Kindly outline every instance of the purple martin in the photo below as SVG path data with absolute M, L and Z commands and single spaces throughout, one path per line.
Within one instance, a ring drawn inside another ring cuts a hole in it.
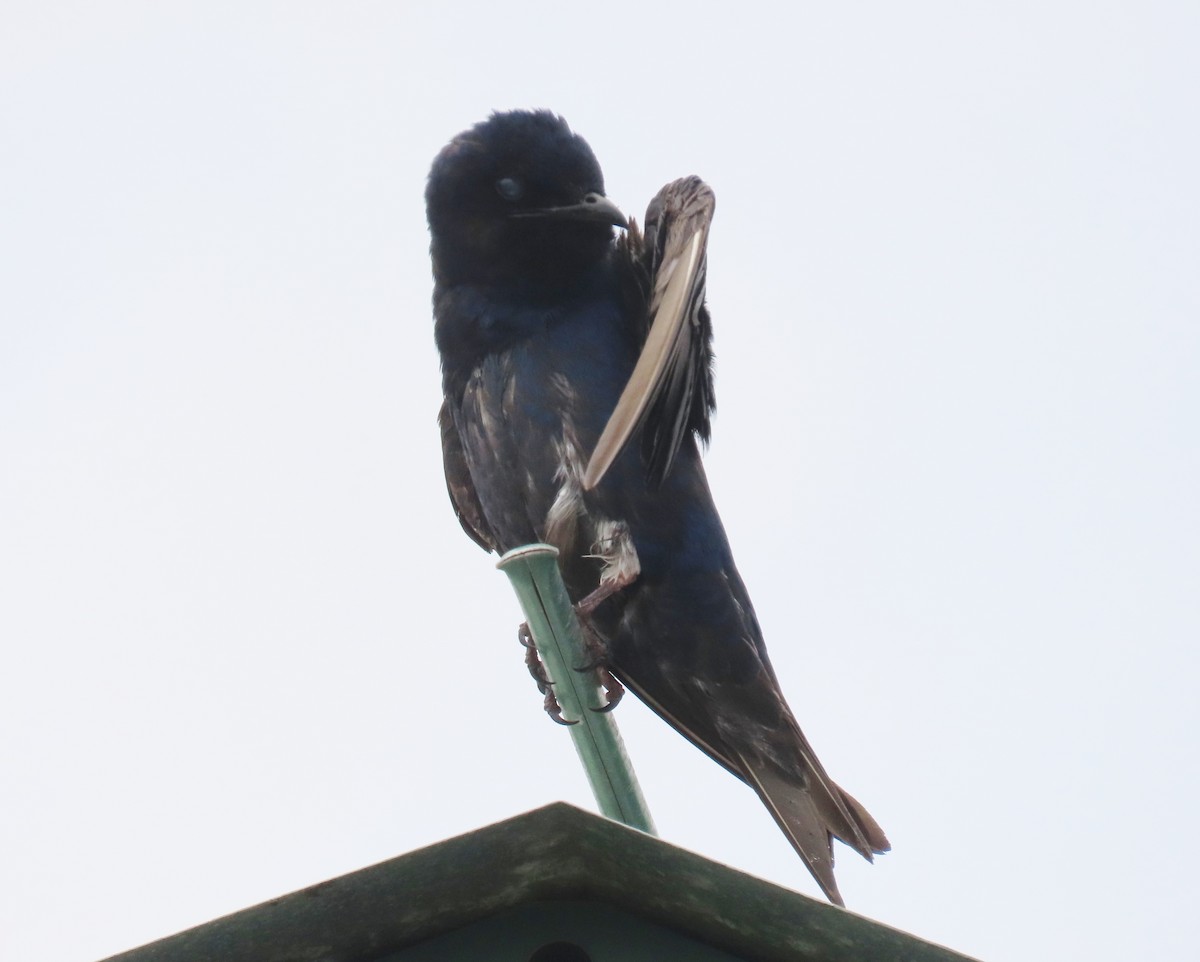
M 435 337 L 441 358 L 444 400 L 439 418 L 448 491 L 462 527 L 483 549 L 502 552 L 534 541 L 554 544 L 569 593 L 606 649 L 606 667 L 669 724 L 757 793 L 830 900 L 842 905 L 833 872 L 832 839 L 837 838 L 867 858 L 890 849 L 884 833 L 862 805 L 833 782 L 814 753 L 786 703 L 708 487 L 697 444 L 708 440 L 714 405 L 710 317 L 704 301 L 707 238 L 714 205 L 712 191 L 694 176 L 668 184 L 650 203 L 642 232 L 606 197 L 600 166 L 586 142 L 550 111 L 500 112 L 454 138 L 434 160 L 426 191 L 434 282 Z

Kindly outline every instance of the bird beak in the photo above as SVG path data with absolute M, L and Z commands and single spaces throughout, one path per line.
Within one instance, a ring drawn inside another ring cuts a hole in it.
M 587 193 L 579 204 L 515 212 L 510 215 L 515 218 L 536 218 L 572 220 L 603 223 L 627 229 L 628 222 L 625 216 L 613 202 L 601 193 Z

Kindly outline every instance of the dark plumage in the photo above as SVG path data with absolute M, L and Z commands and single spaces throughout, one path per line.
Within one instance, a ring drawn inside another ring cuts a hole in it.
M 501 551 L 539 540 L 555 545 L 571 596 L 578 602 L 603 584 L 622 586 L 593 611 L 592 625 L 608 644 L 611 670 L 668 723 L 757 792 L 830 899 L 841 904 L 832 869 L 833 836 L 869 858 L 889 845 L 872 816 L 827 776 L 785 702 L 706 483 L 696 439 L 707 440 L 714 402 L 709 316 L 704 304 L 705 248 L 713 206 L 711 191 L 695 177 L 675 182 L 662 189 L 647 211 L 645 238 L 633 226 L 615 242 L 612 227 L 627 224 L 605 196 L 601 170 L 590 149 L 561 119 L 545 111 L 496 114 L 455 138 L 434 161 L 426 193 L 432 241 L 436 341 L 442 358 L 444 401 L 440 417 L 448 490 L 463 528 L 482 548 Z

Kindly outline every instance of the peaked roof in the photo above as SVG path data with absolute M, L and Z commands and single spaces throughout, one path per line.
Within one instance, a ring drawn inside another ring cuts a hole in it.
M 618 823 L 559 802 L 296 892 L 111 958 L 108 962 L 265 962 L 305 958 L 368 960 L 527 903 L 569 899 L 602 901 L 731 952 L 766 962 L 971 962 L 965 956 L 841 909 L 724 866 Z

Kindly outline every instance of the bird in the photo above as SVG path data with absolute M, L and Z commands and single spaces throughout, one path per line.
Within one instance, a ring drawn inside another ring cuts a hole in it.
M 768 657 L 763 635 L 711 495 L 701 459 L 715 408 L 711 317 L 705 301 L 708 238 L 715 202 L 711 188 L 694 175 L 670 182 L 651 201 L 640 229 L 605 193 L 602 169 L 587 142 L 550 110 L 499 111 L 456 136 L 436 155 L 425 188 L 433 278 L 434 333 L 441 364 L 443 397 L 439 417 L 447 491 L 462 528 L 482 549 L 499 553 L 537 541 L 554 544 L 570 598 L 586 615 L 588 634 L 601 640 L 604 668 L 700 750 L 755 791 L 830 901 L 844 906 L 834 875 L 834 838 L 868 859 L 891 848 L 884 832 L 864 807 L 830 778 L 799 727 Z

